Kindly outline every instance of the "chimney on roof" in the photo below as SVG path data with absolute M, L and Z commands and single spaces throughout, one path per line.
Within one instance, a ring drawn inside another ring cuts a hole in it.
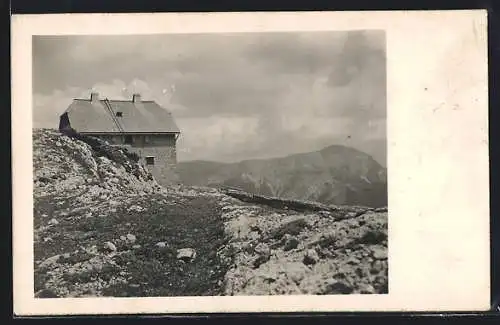
M 99 93 L 95 92 L 92 92 L 91 94 L 91 98 L 90 98 L 92 103 L 98 102 L 99 100 Z
M 132 100 L 134 103 L 139 102 L 141 102 L 141 95 L 137 93 L 135 94 L 133 94 L 133 100 Z

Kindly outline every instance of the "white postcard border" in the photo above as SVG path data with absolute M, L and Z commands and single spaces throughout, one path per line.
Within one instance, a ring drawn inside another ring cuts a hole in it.
M 14 308 L 16 315 L 32 315 L 146 313 L 341 311 L 440 311 L 487 310 L 489 306 L 490 269 L 489 262 L 489 194 L 487 46 L 486 10 L 464 11 L 256 13 L 111 14 L 13 15 L 12 20 L 12 123 Z M 203 33 L 349 30 L 375 29 L 386 30 L 388 73 L 388 113 L 389 257 L 389 295 L 205 297 L 139 298 L 91 298 L 35 299 L 33 291 L 33 198 L 31 121 L 32 113 L 32 35 L 79 34 L 95 35 L 101 34 Z

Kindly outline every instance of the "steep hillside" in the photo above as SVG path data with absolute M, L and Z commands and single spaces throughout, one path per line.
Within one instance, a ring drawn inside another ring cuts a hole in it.
M 236 191 L 223 191 L 213 188 L 179 186 L 162 189 L 145 169 L 136 162 L 134 156 L 121 149 L 92 138 L 71 138 L 50 130 L 33 130 L 34 191 L 34 289 L 36 297 L 133 296 L 161 296 L 218 295 L 382 293 L 387 292 L 387 213 L 385 209 L 323 205 L 312 202 L 290 201 L 250 195 Z
M 341 146 L 330 146 L 319 151 L 292 155 L 286 157 L 260 160 L 249 160 L 236 163 L 222 163 L 202 161 L 183 162 L 179 164 L 178 170 L 181 180 L 185 185 L 222 186 L 236 187 L 251 193 L 287 198 L 316 201 L 329 204 L 346 205 L 362 205 L 372 207 L 381 207 L 387 205 L 387 181 L 386 170 L 370 156 L 352 148 Z

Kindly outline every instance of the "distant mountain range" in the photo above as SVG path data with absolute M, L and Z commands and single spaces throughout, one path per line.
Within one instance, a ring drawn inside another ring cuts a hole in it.
M 367 154 L 352 148 L 338 145 L 333 145 L 318 151 L 291 155 L 278 158 L 247 160 L 236 163 L 226 163 L 207 161 L 196 161 L 180 162 L 177 169 L 181 182 L 186 185 L 211 186 L 228 186 L 238 188 L 251 193 L 284 198 L 306 200 L 338 205 L 361 205 L 371 207 L 378 207 L 387 206 L 387 170 Z

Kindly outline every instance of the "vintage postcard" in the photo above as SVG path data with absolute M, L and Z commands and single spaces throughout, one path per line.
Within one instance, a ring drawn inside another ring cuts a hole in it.
M 19 15 L 12 18 L 12 51 L 14 312 L 18 315 L 229 312 L 487 310 L 489 306 L 488 79 L 486 11 L 253 13 Z

